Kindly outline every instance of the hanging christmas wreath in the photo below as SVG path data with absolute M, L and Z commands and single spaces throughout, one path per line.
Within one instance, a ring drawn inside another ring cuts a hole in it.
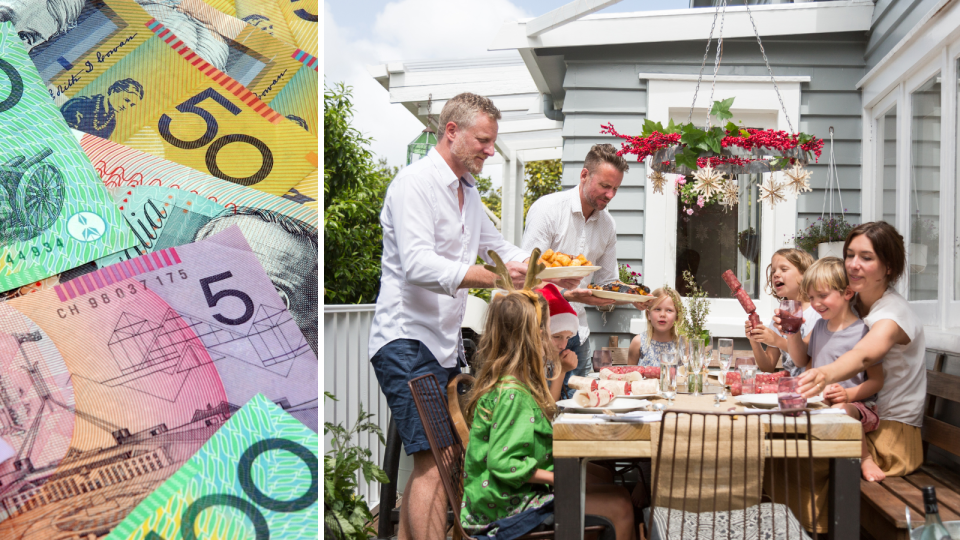
M 795 196 L 804 191 L 811 191 L 808 180 L 810 174 L 803 167 L 811 161 L 818 161 L 824 144 L 822 139 L 803 133 L 790 134 L 784 131 L 744 128 L 728 120 L 725 127 L 715 126 L 702 129 L 691 123 L 675 124 L 672 119 L 665 128 L 661 123 L 646 119 L 641 136 L 622 135 L 609 123 L 601 126 L 601 133 L 624 139 L 619 155 L 636 155 L 638 163 L 651 156 L 650 170 L 654 192 L 662 193 L 662 187 L 665 182 L 664 173 L 677 174 L 692 178 L 696 181 L 686 186 L 685 196 L 691 200 L 696 193 L 702 208 L 704 201 L 734 204 L 731 180 L 723 178 L 744 174 L 768 173 L 785 170 L 786 181 L 781 183 L 771 178 L 763 188 L 771 205 L 784 199 L 784 189 L 792 188 Z M 729 98 L 721 101 L 714 101 L 710 114 L 722 122 L 733 118 L 730 110 L 735 98 Z

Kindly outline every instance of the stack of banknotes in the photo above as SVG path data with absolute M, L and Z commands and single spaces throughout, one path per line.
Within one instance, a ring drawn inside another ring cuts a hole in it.
M 318 530 L 318 138 L 319 134 L 318 5 L 317 0 L 0 0 L 0 287 L 0 540 L 239 538 L 315 538 Z

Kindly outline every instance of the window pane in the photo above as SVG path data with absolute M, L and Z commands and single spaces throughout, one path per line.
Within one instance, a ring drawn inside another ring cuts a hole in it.
M 883 186 L 882 203 L 882 220 L 896 226 L 896 214 L 897 154 L 897 109 L 896 105 L 879 119 L 879 126 L 882 131 L 882 153 L 881 157 Z
M 936 300 L 938 291 L 938 274 L 940 162 L 941 106 L 941 92 L 940 75 L 929 80 L 911 95 L 912 112 L 911 127 L 911 170 L 909 199 L 910 203 L 910 242 L 907 248 L 911 275 L 908 296 L 908 300 Z
M 759 195 L 757 185 L 761 179 L 761 175 L 739 175 L 738 179 L 740 204 L 728 207 L 718 204 L 705 205 L 702 209 L 696 205 L 684 204 L 682 198 L 678 198 L 676 273 L 675 287 L 681 295 L 685 295 L 687 289 L 682 277 L 683 270 L 690 270 L 710 298 L 732 298 L 732 293 L 720 277 L 723 271 L 731 269 L 736 273 L 742 285 L 752 298 L 757 298 L 765 279 L 759 258 L 760 250 L 760 204 L 757 200 Z

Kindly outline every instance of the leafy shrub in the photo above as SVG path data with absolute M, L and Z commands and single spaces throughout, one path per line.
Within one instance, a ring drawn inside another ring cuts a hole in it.
M 833 217 L 825 219 L 820 218 L 815 222 L 810 224 L 807 228 L 800 230 L 794 238 L 795 246 L 815 256 L 817 255 L 817 246 L 821 243 L 844 241 L 848 235 L 856 225 L 849 224 L 842 217 L 836 218 Z
M 324 515 L 325 529 L 333 533 L 333 538 L 344 540 L 364 540 L 377 534 L 369 524 L 374 519 L 363 497 L 356 494 L 358 470 L 366 481 L 375 480 L 382 483 L 389 482 L 386 473 L 371 460 L 372 454 L 371 449 L 358 447 L 351 441 L 361 433 L 375 433 L 382 444 L 386 444 L 380 427 L 368 420 L 375 415 L 365 412 L 361 403 L 358 418 L 353 427 L 348 429 L 339 424 L 324 423 L 324 435 L 332 434 L 331 449 L 324 454 Z M 333 394 L 324 391 L 325 397 L 337 401 Z
M 324 88 L 324 302 L 330 304 L 374 303 L 379 290 L 382 235 L 379 218 L 387 188 L 398 169 L 389 167 L 384 160 L 377 161 L 367 147 L 371 141 L 350 125 L 353 115 L 351 88 L 339 83 L 333 87 Z

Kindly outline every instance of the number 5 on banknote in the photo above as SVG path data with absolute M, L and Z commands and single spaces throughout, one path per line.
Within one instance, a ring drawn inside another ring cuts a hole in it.
M 214 141 L 218 134 L 219 125 L 215 116 L 201 106 L 200 103 L 209 98 L 221 106 L 234 116 L 239 115 L 242 110 L 213 88 L 208 88 L 175 107 L 179 112 L 195 114 L 205 121 L 206 131 L 199 138 L 187 142 L 175 136 L 171 131 L 172 118 L 166 114 L 162 114 L 158 122 L 158 130 L 163 139 L 175 147 L 188 150 L 198 149 L 210 145 L 206 151 L 205 162 L 209 171 L 215 176 L 241 185 L 248 186 L 258 183 L 268 176 L 273 168 L 273 154 L 267 145 L 255 137 L 244 134 L 235 134 L 225 135 Z M 254 173 L 246 177 L 233 177 L 223 171 L 217 163 L 217 155 L 227 145 L 240 142 L 249 144 L 259 151 L 261 158 L 260 168 Z

